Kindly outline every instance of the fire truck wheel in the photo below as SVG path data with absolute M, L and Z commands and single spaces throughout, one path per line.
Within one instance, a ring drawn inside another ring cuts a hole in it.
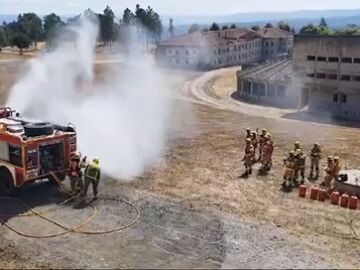
M 38 123 L 30 123 L 25 125 L 24 127 L 25 135 L 28 137 L 34 137 L 44 135 L 52 135 L 54 131 L 54 126 L 50 123 L 44 122 L 40 122 Z
M 8 196 L 13 194 L 15 190 L 14 181 L 14 180 L 10 172 L 7 168 L 1 167 L 0 170 L 0 193 L 1 193 Z

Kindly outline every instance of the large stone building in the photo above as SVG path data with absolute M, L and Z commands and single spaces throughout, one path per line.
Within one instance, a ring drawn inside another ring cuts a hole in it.
M 228 66 L 252 64 L 263 61 L 265 59 L 275 58 L 279 56 L 288 55 L 292 53 L 292 45 L 293 35 L 280 29 L 266 28 L 258 32 L 245 28 L 237 28 L 217 31 L 197 32 L 180 36 L 164 41 L 158 45 L 156 52 L 156 58 L 159 64 L 171 67 L 201 69 L 214 69 Z
M 248 102 L 289 108 L 297 108 L 299 102 L 298 94 L 295 86 L 293 82 L 293 68 L 292 61 L 287 58 L 283 60 L 270 61 L 261 65 L 256 66 L 252 68 L 237 71 L 237 98 Z
M 348 36 L 295 36 L 295 43 L 293 60 L 294 70 L 301 100 L 301 106 L 308 105 L 308 111 L 316 113 L 327 113 L 333 116 L 347 119 L 360 120 L 360 37 Z

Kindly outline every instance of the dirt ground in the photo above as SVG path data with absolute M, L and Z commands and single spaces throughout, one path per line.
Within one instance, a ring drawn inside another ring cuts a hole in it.
M 267 107 L 257 110 L 256 106 L 238 103 L 229 97 L 235 88 L 234 68 L 212 74 L 201 74 L 189 72 L 168 71 L 174 83 L 171 91 L 176 99 L 172 113 L 173 122 L 168 145 L 160 166 L 148 171 L 134 181 L 128 183 L 104 178 L 100 189 L 103 196 L 125 198 L 138 205 L 142 214 L 136 225 L 121 232 L 109 235 L 90 236 L 74 234 L 48 239 L 36 239 L 20 237 L 4 228 L 0 227 L 0 268 L 160 268 L 353 268 L 358 268 L 360 264 L 360 210 L 352 211 L 324 203 L 298 198 L 297 192 L 283 193 L 279 190 L 283 172 L 282 160 L 296 140 L 300 140 L 306 152 L 310 151 L 313 142 L 318 141 L 323 146 L 324 156 L 335 154 L 342 158 L 343 165 L 350 168 L 359 166 L 359 129 L 334 125 L 290 120 L 283 117 L 283 111 Z M 267 128 L 273 135 L 275 142 L 274 169 L 266 176 L 253 175 L 247 179 L 238 178 L 244 170 L 241 162 L 244 144 L 244 132 L 247 127 L 254 128 Z M 124 206 L 99 200 L 95 204 L 99 209 L 99 214 L 89 226 L 93 228 L 104 228 L 128 222 L 134 215 L 133 210 Z M 54 205 L 64 199 L 57 189 L 50 187 L 46 182 L 21 190 L 18 196 L 38 210 Z M 59 230 L 33 217 L 21 218 L 14 216 L 7 223 L 37 235 Z M 77 210 L 69 206 L 49 216 L 55 219 L 59 218 L 68 224 L 78 223 L 89 213 L 90 209 Z M 18 206 L 0 202 L 0 211 L 14 209 L 20 213 L 26 211 Z M 30 194 L 47 194 L 35 200 Z

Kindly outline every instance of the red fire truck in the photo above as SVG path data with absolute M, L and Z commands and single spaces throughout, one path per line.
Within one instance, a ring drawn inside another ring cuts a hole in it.
M 10 108 L 0 108 L 0 193 L 7 195 L 11 195 L 15 189 L 25 184 L 34 182 L 39 179 L 48 179 L 52 180 L 52 174 L 54 174 L 61 180 L 65 180 L 66 171 L 70 158 L 77 150 L 76 137 L 76 133 L 75 129 L 72 125 L 64 126 L 22 118 Z

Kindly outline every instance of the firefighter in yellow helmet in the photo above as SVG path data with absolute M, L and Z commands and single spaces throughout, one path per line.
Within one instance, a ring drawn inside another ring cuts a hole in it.
M 251 142 L 251 139 L 246 139 L 245 155 L 244 156 L 242 161 L 244 161 L 245 171 L 245 173 L 241 176 L 243 177 L 247 177 L 247 176 L 252 174 L 252 170 L 253 160 L 252 160 L 254 152 L 254 148 Z
M 332 156 L 328 156 L 327 161 L 327 165 L 325 168 L 325 177 L 323 183 L 322 181 L 322 185 L 326 187 L 328 190 L 328 192 L 331 188 L 331 183 L 333 176 L 334 178 L 334 174 L 335 166 L 334 159 Z
M 321 157 L 321 149 L 319 143 L 314 143 L 313 147 L 310 152 L 311 166 L 309 178 L 312 179 L 318 179 L 319 177 L 319 165 Z M 314 175 L 314 169 L 315 171 L 315 178 Z
M 263 157 L 264 148 L 266 141 L 266 137 L 267 133 L 268 133 L 266 129 L 262 129 L 262 131 L 260 135 L 259 136 L 259 156 L 258 160 L 261 161 Z
M 301 183 L 302 185 L 305 181 L 305 169 L 306 157 L 300 148 L 298 148 L 295 152 L 295 175 L 293 181 L 294 186 L 298 186 L 299 185 L 298 181 L 299 175 L 300 173 L 301 179 L 300 185 Z
M 78 152 L 73 154 L 70 158 L 70 163 L 68 168 L 67 171 L 68 176 L 70 180 L 71 188 L 71 195 L 76 195 L 78 192 L 78 190 L 82 191 L 83 186 L 82 175 L 80 158 L 81 160 L 81 154 Z
M 296 141 L 294 144 L 294 149 L 295 153 L 299 148 L 302 152 L 303 151 L 301 146 L 301 142 L 300 141 Z
M 272 135 L 269 133 L 267 133 L 265 137 L 265 142 L 263 150 L 262 166 L 261 166 L 260 170 L 262 173 L 266 173 L 271 170 L 272 166 L 272 157 L 274 149 L 274 145 L 272 139 Z
M 293 181 L 295 174 L 295 153 L 296 152 L 293 151 L 289 152 L 289 156 L 283 160 L 285 167 L 285 171 L 284 173 L 282 187 L 284 191 L 290 191 L 291 189 L 291 182 Z
M 85 182 L 84 187 L 83 196 L 87 195 L 88 188 L 90 184 L 92 184 L 93 192 L 94 199 L 97 199 L 98 189 L 98 185 L 100 180 L 101 172 L 99 164 L 99 160 L 98 158 L 94 158 L 91 164 L 86 164 L 84 174 L 84 178 Z
M 334 159 L 334 165 L 333 178 L 334 180 L 338 178 L 339 176 L 339 172 L 340 172 L 342 167 L 340 162 L 340 158 L 337 156 L 335 156 Z

